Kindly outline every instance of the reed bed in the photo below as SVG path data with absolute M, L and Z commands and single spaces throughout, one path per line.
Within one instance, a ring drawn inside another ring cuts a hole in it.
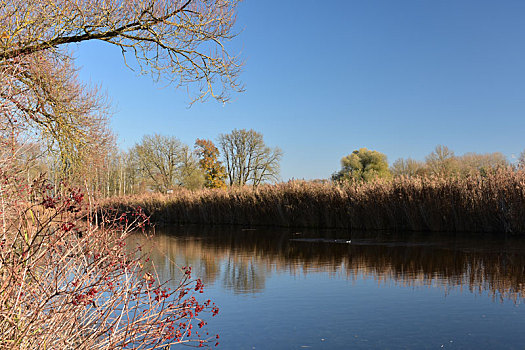
M 376 230 L 432 232 L 484 232 L 525 234 L 525 170 L 502 169 L 486 175 L 456 178 L 424 177 L 401 177 L 390 180 L 379 180 L 371 182 L 340 185 L 298 181 L 262 186 L 256 188 L 246 187 L 223 190 L 211 189 L 192 191 L 181 189 L 172 194 L 150 194 L 106 199 L 100 204 L 103 209 L 111 208 L 118 212 L 130 212 L 140 206 L 155 224 L 196 224 L 330 228 L 341 228 L 353 230 Z

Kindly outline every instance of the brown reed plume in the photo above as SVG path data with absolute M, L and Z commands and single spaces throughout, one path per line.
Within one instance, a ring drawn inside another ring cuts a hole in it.
M 108 199 L 102 204 L 103 208 L 113 208 L 122 213 L 136 207 L 141 207 L 154 223 L 232 224 L 237 225 L 268 225 L 288 227 L 307 227 L 344 228 L 355 230 L 430 231 L 439 232 L 489 232 L 521 234 L 525 232 L 525 170 L 499 169 L 482 176 L 456 177 L 400 177 L 389 180 L 380 180 L 339 185 L 297 181 L 256 187 L 234 187 L 227 190 L 210 190 L 192 191 L 181 189 L 170 195 L 152 194 Z

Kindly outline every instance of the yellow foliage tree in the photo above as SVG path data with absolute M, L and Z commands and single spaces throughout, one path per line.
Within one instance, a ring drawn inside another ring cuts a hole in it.
M 209 188 L 227 188 L 224 180 L 226 176 L 224 167 L 218 159 L 219 155 L 219 151 L 212 141 L 203 139 L 197 139 L 195 143 L 195 148 L 199 158 L 199 164 L 205 175 L 205 186 Z

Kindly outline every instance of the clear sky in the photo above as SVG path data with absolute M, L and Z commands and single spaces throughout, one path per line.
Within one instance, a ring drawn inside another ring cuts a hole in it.
M 385 153 L 390 164 L 399 157 L 423 160 L 437 144 L 446 145 L 458 154 L 469 152 L 501 152 L 509 158 L 520 153 L 525 147 L 525 1 L 521 0 L 264 0 L 245 0 L 239 7 L 237 24 L 240 33 L 229 45 L 233 53 L 240 53 L 246 63 L 241 78 L 246 87 L 246 92 L 233 95 L 232 102 L 225 105 L 211 100 L 188 107 L 190 99 L 185 89 L 163 88 L 155 84 L 146 76 L 138 76 L 123 65 L 119 50 L 104 43 L 85 43 L 76 49 L 77 64 L 82 67 L 80 78 L 101 86 L 112 99 L 116 112 L 111 122 L 121 148 L 126 149 L 141 139 L 144 134 L 158 133 L 175 136 L 188 145 L 193 145 L 196 138 L 216 139 L 219 134 L 243 128 L 261 131 L 268 146 L 279 146 L 284 152 L 281 168 L 281 180 L 327 178 L 340 167 L 340 158 L 363 146 Z

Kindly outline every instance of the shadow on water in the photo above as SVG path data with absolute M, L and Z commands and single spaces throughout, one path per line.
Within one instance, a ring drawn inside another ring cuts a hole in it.
M 178 273 L 178 266 L 192 266 L 194 271 L 208 283 L 217 283 L 236 293 L 258 293 L 264 291 L 267 277 L 272 273 L 308 274 L 320 272 L 342 276 L 348 279 L 373 278 L 380 284 L 393 283 L 404 286 L 430 286 L 442 288 L 446 294 L 450 289 L 459 289 L 476 293 L 487 292 L 495 299 L 520 301 L 525 288 L 525 241 L 515 237 L 504 238 L 492 236 L 463 236 L 440 234 L 415 234 L 359 233 L 333 230 L 315 231 L 295 231 L 270 228 L 244 229 L 237 227 L 217 227 L 173 226 L 157 229 L 155 235 L 147 239 L 140 235 L 133 236 L 132 241 L 138 241 L 152 251 L 152 259 L 162 280 L 172 278 Z

